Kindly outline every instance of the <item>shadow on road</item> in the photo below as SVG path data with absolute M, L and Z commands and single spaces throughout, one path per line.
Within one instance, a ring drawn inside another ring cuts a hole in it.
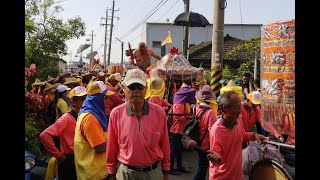
M 187 173 L 183 173 L 180 175 L 169 175 L 169 179 L 172 180 L 192 180 L 193 178 L 193 176 L 196 170 L 197 162 L 197 152 L 195 151 L 190 151 L 192 152 L 186 151 L 184 151 L 182 157 L 182 161 L 183 165 L 186 169 L 187 170 L 191 172 Z M 206 179 L 207 180 L 208 180 L 208 173 Z

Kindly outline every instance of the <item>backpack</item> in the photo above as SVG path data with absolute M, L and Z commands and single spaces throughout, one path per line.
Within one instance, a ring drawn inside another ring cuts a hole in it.
M 199 133 L 199 124 L 198 120 L 201 119 L 201 118 L 207 110 L 212 109 L 209 107 L 205 107 L 198 117 L 197 115 L 196 117 L 196 106 L 194 106 L 193 111 L 193 117 L 188 123 L 184 129 L 183 131 L 184 133 L 181 140 L 184 148 L 187 149 L 187 145 L 190 139 L 194 140 L 197 144 L 199 146 L 201 146 L 201 144 L 204 138 L 208 132 L 208 130 L 207 128 L 202 138 L 200 140 Z

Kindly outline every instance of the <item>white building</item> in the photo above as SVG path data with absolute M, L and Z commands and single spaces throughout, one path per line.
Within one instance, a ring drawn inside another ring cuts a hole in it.
M 57 65 L 60 71 L 65 72 L 66 72 L 67 66 L 67 62 L 64 60 L 60 58 L 59 57 Z
M 167 35 L 169 27 L 172 39 L 172 47 L 178 48 L 180 52 L 182 52 L 184 32 L 182 26 L 171 25 L 173 24 L 168 22 L 162 23 L 156 23 L 148 22 L 143 25 L 142 32 L 141 41 L 146 42 L 147 46 L 151 49 L 156 53 L 163 56 L 169 52 L 170 45 L 162 46 L 161 48 L 161 44 Z M 260 36 L 261 32 L 261 28 L 262 24 L 224 24 L 224 37 L 228 34 L 233 37 L 244 40 L 251 39 L 249 38 Z M 189 27 L 189 47 L 199 44 L 203 42 L 207 42 L 212 40 L 212 33 L 213 25 L 211 24 L 204 27 Z M 132 45 L 133 50 L 138 45 Z M 151 63 L 154 63 L 154 58 L 152 58 Z

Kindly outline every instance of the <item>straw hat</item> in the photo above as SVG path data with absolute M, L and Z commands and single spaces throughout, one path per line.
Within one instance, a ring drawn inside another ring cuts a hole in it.
M 163 81 L 162 78 L 158 77 L 151 77 L 150 80 L 151 84 L 150 82 L 150 88 L 156 90 L 157 90 L 161 89 Z
M 43 85 L 45 83 L 43 82 L 42 82 L 37 78 L 33 84 L 32 85 L 32 86 Z
M 48 82 L 48 83 L 53 81 L 58 79 L 56 78 L 51 77 L 53 76 L 48 75 L 46 82 Z
M 58 77 L 60 78 L 65 77 L 63 78 L 68 78 L 72 75 L 69 73 L 59 73 Z
M 64 83 L 62 84 L 66 85 L 75 83 L 79 82 L 79 79 L 75 78 L 66 78 Z
M 55 86 L 47 82 L 45 82 L 45 86 L 44 91 L 54 88 L 55 88 Z
M 242 92 L 242 87 L 235 84 L 233 80 L 230 80 L 227 85 L 221 88 L 220 90 L 220 94 L 223 94 L 224 92 L 233 91 L 237 92 L 239 96 L 243 98 L 244 96 Z

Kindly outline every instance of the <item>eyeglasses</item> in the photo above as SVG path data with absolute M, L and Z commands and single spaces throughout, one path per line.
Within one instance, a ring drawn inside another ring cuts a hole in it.
M 134 84 L 129 85 L 128 88 L 129 89 L 133 91 L 134 90 L 142 90 L 146 87 L 144 86 L 143 85 L 134 83 Z

